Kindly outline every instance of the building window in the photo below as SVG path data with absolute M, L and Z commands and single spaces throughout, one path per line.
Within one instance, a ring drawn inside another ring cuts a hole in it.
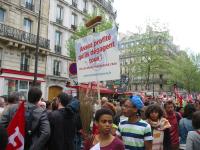
M 24 30 L 29 33 L 31 33 L 32 23 L 33 22 L 29 19 L 25 18 L 24 21 Z
M 57 23 L 62 24 L 63 18 L 63 8 L 61 6 L 57 6 L 56 20 Z
M 33 11 L 34 9 L 33 0 L 25 0 L 25 7 L 30 10 Z
M 53 71 L 53 75 L 60 76 L 60 61 L 54 60 L 54 64 L 53 68 L 54 66 Z
M 72 0 L 72 6 L 76 7 L 77 9 L 77 0 Z
M 88 4 L 87 0 L 82 1 L 84 2 L 84 5 L 83 12 L 87 13 L 88 5 Z
M 55 52 L 60 54 L 61 52 L 62 36 L 62 33 L 58 31 L 56 31 L 55 34 Z
M 75 31 L 77 27 L 77 15 L 73 13 L 72 14 L 72 19 L 71 28 Z
M 5 16 L 5 10 L 1 8 L 0 9 L 0 22 L 4 22 Z
M 23 71 L 29 71 L 29 58 L 27 54 L 26 53 L 22 53 L 21 55 L 21 59 L 20 70 Z

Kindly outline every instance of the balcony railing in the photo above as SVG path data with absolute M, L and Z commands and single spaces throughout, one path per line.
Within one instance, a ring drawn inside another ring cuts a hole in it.
M 53 75 L 60 76 L 60 72 L 56 70 L 55 69 L 54 67 L 53 74 Z
M 25 64 L 21 64 L 20 66 L 20 70 L 23 71 L 29 71 L 29 65 Z
M 36 35 L 23 31 L 7 25 L 3 24 L 0 23 L 0 36 L 10 39 L 16 40 L 17 41 L 26 43 L 34 46 L 36 45 L 37 37 Z M 49 49 L 50 41 L 47 39 L 40 37 L 39 38 L 39 46 L 46 49 Z
M 116 12 L 114 11 L 112 6 L 111 3 L 108 2 L 104 0 L 97 0 L 105 9 L 115 17 L 116 17 Z
M 61 46 L 59 45 L 55 45 L 55 53 L 57 54 L 61 54 Z
M 63 22 L 63 20 L 59 18 L 56 18 L 56 23 L 60 24 L 61 26 Z
M 32 3 L 26 2 L 25 5 L 26 8 L 32 11 L 34 11 L 34 5 Z
M 77 26 L 75 25 L 71 25 L 71 29 L 75 31 L 77 28 Z

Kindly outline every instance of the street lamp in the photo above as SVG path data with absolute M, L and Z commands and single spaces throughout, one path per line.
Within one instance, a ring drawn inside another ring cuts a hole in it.
M 37 75 L 38 69 L 37 71 L 38 65 L 38 57 L 39 47 L 39 43 L 40 29 L 40 24 L 41 10 L 41 0 L 40 0 L 39 7 L 38 23 L 37 34 L 36 48 L 35 55 L 35 64 L 34 75 L 33 86 L 36 86 L 37 84 Z

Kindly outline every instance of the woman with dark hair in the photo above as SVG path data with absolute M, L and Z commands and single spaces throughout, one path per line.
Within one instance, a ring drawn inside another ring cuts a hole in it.
M 194 131 L 189 131 L 187 138 L 186 145 L 186 150 L 199 150 L 200 148 L 200 111 L 198 111 L 194 113 L 192 118 L 192 122 L 193 128 L 196 130 Z
M 179 149 L 181 150 L 185 150 L 186 146 L 186 142 L 187 136 L 189 131 L 193 131 L 194 130 L 192 124 L 192 116 L 193 114 L 196 110 L 193 104 L 187 104 L 184 109 L 183 117 L 180 121 L 179 124 L 179 130 L 180 140 L 180 144 Z
M 85 145 L 84 150 L 91 150 L 95 149 L 104 150 L 124 150 L 124 146 L 121 140 L 111 134 L 111 132 L 113 121 L 113 113 L 111 110 L 103 108 L 103 109 L 98 110 L 95 115 L 95 120 L 97 125 L 99 129 L 99 133 L 92 138 L 87 141 Z
M 153 138 L 153 143 L 152 150 L 169 150 L 170 148 L 170 136 L 169 129 L 171 126 L 167 119 L 163 118 L 163 111 L 159 105 L 155 104 L 148 106 L 146 110 L 145 115 L 147 119 L 147 122 L 151 125 Z

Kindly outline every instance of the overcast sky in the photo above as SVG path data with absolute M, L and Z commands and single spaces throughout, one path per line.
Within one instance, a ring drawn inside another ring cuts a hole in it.
M 158 21 L 162 24 L 168 25 L 167 26 L 170 31 L 170 34 L 173 36 L 175 44 L 180 46 L 181 49 L 190 49 L 190 51 L 196 53 L 200 53 L 200 0 L 115 0 L 114 7 L 117 11 L 117 23 L 119 23 L 119 32 L 127 33 L 127 31 L 136 32 L 139 30 L 135 27 L 140 26 L 144 27 L 149 20 L 154 21 Z

